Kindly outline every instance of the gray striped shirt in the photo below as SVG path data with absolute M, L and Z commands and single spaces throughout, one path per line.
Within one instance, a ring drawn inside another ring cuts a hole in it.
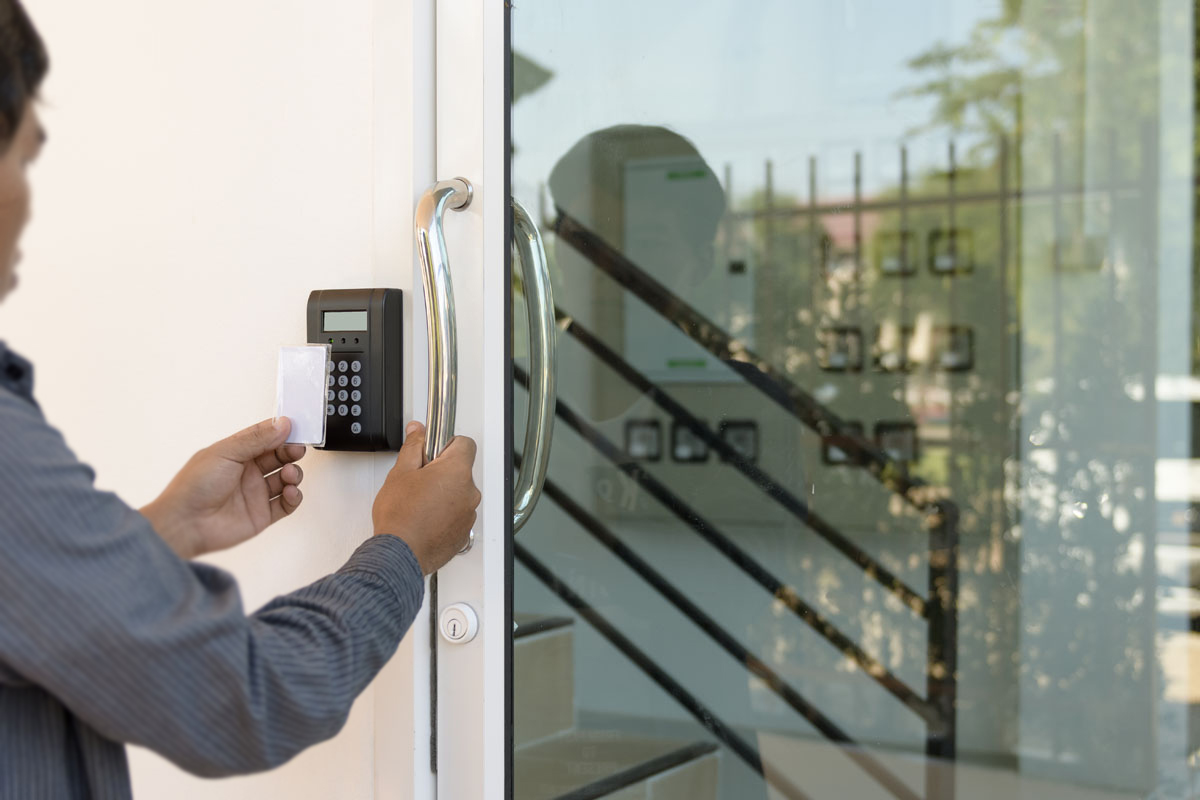
M 131 797 L 124 742 L 146 746 L 198 776 L 221 776 L 265 770 L 283 763 L 308 746 L 333 736 L 344 724 L 353 701 L 393 653 L 420 606 L 425 586 L 420 568 L 408 545 L 393 536 L 377 536 L 363 543 L 340 570 L 247 616 L 235 580 L 222 570 L 178 559 L 142 516 L 111 494 L 94 489 L 92 470 L 78 461 L 34 403 L 32 366 L 0 344 L 0 797 L 4 800 L 107 800 Z

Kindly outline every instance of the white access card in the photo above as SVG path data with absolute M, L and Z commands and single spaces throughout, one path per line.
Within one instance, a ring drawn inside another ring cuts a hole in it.
M 324 445 L 326 432 L 326 418 L 327 364 L 330 358 L 331 346 L 323 345 L 285 346 L 280 348 L 278 366 L 276 417 L 288 416 L 293 424 L 287 443 Z

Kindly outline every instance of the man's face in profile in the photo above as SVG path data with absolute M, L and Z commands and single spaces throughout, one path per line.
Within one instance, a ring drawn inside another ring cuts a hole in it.
M 20 238 L 30 218 L 31 191 L 28 179 L 28 170 L 39 154 L 45 138 L 41 123 L 33 103 L 28 103 L 16 134 L 0 158 L 0 302 L 17 286 L 16 269 L 21 259 Z

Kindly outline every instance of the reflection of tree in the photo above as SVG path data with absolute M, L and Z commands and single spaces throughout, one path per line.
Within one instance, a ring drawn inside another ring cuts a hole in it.
M 946 376 L 919 364 L 903 379 L 908 393 L 941 390 L 952 398 L 949 447 L 926 450 L 918 471 L 931 483 L 945 487 L 963 510 L 961 668 L 975 677 L 975 702 L 1015 709 L 1020 672 L 1021 736 L 1059 756 L 1074 752 L 1086 762 L 1121 736 L 1131 713 L 1148 714 L 1145 692 L 1153 666 L 1149 555 L 1154 539 L 1154 410 L 1144 399 L 1153 397 L 1158 303 L 1154 274 L 1157 149 L 1161 72 L 1175 67 L 1159 49 L 1159 4 L 1136 9 L 1116 0 L 1056 3 L 1004 0 L 995 17 L 979 22 L 963 43 L 937 45 L 909 61 L 917 80 L 905 95 L 932 100 L 932 113 L 920 133 L 940 133 L 959 143 L 956 162 L 915 170 L 907 181 L 869 198 L 880 205 L 874 236 L 864 241 L 863 282 L 869 320 L 911 324 L 918 313 L 930 314 L 934 325 L 965 321 L 976 329 L 976 369 L 966 376 Z M 819 281 L 809 220 L 799 199 L 778 197 L 772 205 L 794 213 L 756 216 L 753 227 L 758 270 L 759 352 L 810 389 L 819 377 L 807 359 L 818 314 L 802 280 Z M 974 269 L 969 276 L 929 280 L 928 252 L 933 235 L 954 229 L 969 238 Z M 823 596 L 839 607 L 860 608 L 863 636 L 878 626 L 859 583 L 826 583 Z M 879 263 L 905 236 L 920 279 L 880 274 Z M 1073 704 L 1097 703 L 1077 732 L 1062 722 Z M 1128 775 L 1147 775 L 1148 746 L 1128 756 Z M 764 191 L 741 200 L 750 210 L 769 211 Z M 1017 559 L 1021 534 L 1038 540 Z M 1022 520 L 1008 497 L 1009 488 L 1019 491 Z M 1194 363 L 1200 365 L 1200 338 L 1191 337 Z M 1191 287 L 1200 309 L 1199 273 Z M 1058 184 L 1059 199 L 1039 193 Z M 1016 745 L 1016 727 L 1004 733 Z
M 1131 176 L 1139 168 L 1141 142 L 1137 125 L 1158 115 L 1159 75 L 1180 66 L 1170 62 L 1171 54 L 1158 52 L 1159 14 L 1176 14 L 1180 27 L 1188 15 L 1195 34 L 1192 42 L 1200 42 L 1200 3 L 1157 4 L 1153 13 L 1139 12 L 1120 0 L 1094 3 L 1090 17 L 1086 2 L 1059 3 L 1058 13 L 1040 13 L 1029 0 L 1004 0 L 998 16 L 978 23 L 965 44 L 936 46 L 910 60 L 909 65 L 926 79 L 905 92 L 904 96 L 931 99 L 935 104 L 931 120 L 920 130 L 945 132 L 977 142 L 986 151 L 1004 136 L 1018 142 L 1047 137 L 1052 130 L 1061 137 L 1064 153 L 1076 163 L 1066 165 L 1076 175 L 1087 137 L 1111 132 L 1094 130 L 1099 119 L 1114 133 L 1116 167 Z M 1106 42 L 1090 41 L 1090 22 L 1103 17 L 1124 19 L 1128 23 L 1105 31 Z M 1193 309 L 1200 313 L 1200 241 L 1193 237 Z M 1181 147 L 1177 157 L 1200 159 L 1200 137 L 1193 137 L 1191 154 Z M 1193 372 L 1200 371 L 1200 337 L 1192 337 Z M 1200 87 L 1200 58 L 1194 58 L 1188 68 Z M 1190 164 L 1177 164 L 1180 173 L 1188 173 Z M 1200 121 L 1198 104 L 1193 115 Z M 1169 29 L 1170 19 L 1160 24 Z M 1200 104 L 1200 92 L 1193 101 Z
M 1154 531 L 1154 411 L 1143 399 L 1153 397 L 1157 308 L 1153 210 L 1158 153 L 1147 144 L 1160 140 L 1162 131 L 1145 129 L 1159 119 L 1160 71 L 1173 67 L 1159 51 L 1160 4 L 1137 9 L 1117 2 L 1051 4 L 1005 0 L 997 17 L 979 23 L 963 45 L 938 45 L 909 63 L 925 80 L 906 94 L 934 100 L 934 112 L 926 130 L 941 131 L 973 143 L 961 182 L 993 187 L 999 183 L 1000 141 L 1012 142 L 1024 190 L 1053 186 L 1101 188 L 1087 197 L 1067 196 L 1058 206 L 1026 198 L 1012 206 L 1019 215 L 1011 248 L 1022 273 L 1015 310 L 1021 348 L 1021 415 L 1029 442 L 1020 451 L 1022 527 L 1026 542 L 1019 589 L 996 604 L 1003 614 L 1021 612 L 1022 736 L 1058 757 L 1073 754 L 1087 764 L 1124 735 L 1140 737 L 1148 723 L 1144 692 L 1153 666 L 1151 599 L 1146 593 Z M 962 490 L 977 502 L 1002 488 L 992 482 L 1010 448 L 988 441 L 971 464 L 960 464 Z M 961 209 L 962 224 L 974 231 L 979 270 L 995 270 L 1001 253 L 995 206 Z M 1139 781 L 1154 768 L 1149 742 L 1126 755 L 1127 780 Z M 1062 723 L 1063 712 L 1080 703 L 1091 703 L 1085 722 L 1073 730 Z M 997 387 L 978 387 L 967 402 L 975 406 Z M 1006 413 L 994 396 L 988 410 L 999 419 Z M 942 177 L 925 174 L 917 185 L 937 185 Z M 1111 189 L 1113 182 L 1134 187 L 1132 192 Z

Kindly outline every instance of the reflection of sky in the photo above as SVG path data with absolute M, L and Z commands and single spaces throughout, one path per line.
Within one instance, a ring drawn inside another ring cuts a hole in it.
M 897 93 L 922 81 L 905 63 L 937 42 L 962 43 L 977 20 L 997 15 L 998 0 L 764 0 L 751 6 L 739 0 L 609 0 L 587 3 L 558 0 L 520 0 L 512 11 L 513 47 L 555 74 L 548 84 L 517 102 L 513 113 L 514 191 L 529 200 L 561 154 L 587 132 L 619 123 L 665 124 L 693 140 L 719 176 L 731 164 L 735 195 L 762 186 L 765 160 L 773 160 L 777 191 L 806 196 L 808 157 L 817 156 L 822 196 L 847 196 L 852 192 L 853 153 L 862 150 L 864 191 L 897 181 L 897 145 L 911 129 L 930 120 L 930 101 L 896 98 Z M 911 169 L 943 161 L 946 145 L 944 134 L 909 139 Z

